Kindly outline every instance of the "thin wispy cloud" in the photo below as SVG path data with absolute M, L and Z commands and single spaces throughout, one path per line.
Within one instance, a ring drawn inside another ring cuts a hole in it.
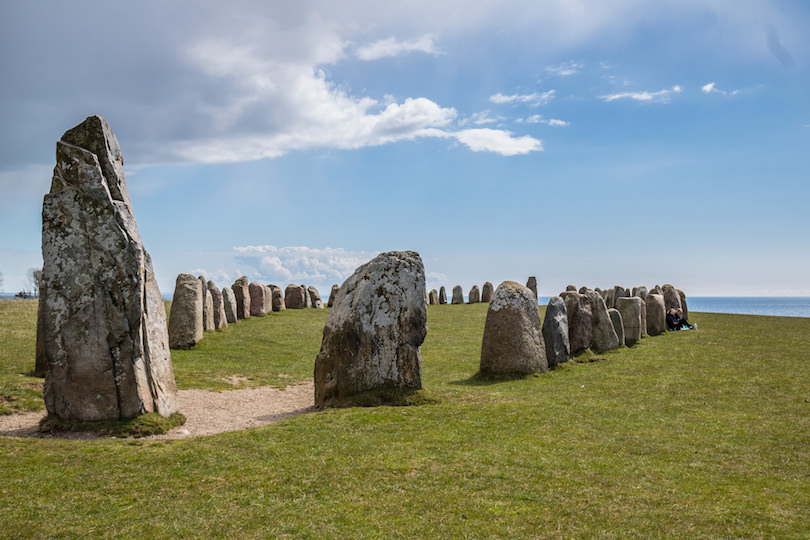
M 435 55 L 440 53 L 436 46 L 433 35 L 425 35 L 410 40 L 400 41 L 393 37 L 386 38 L 358 48 L 355 52 L 357 58 L 368 61 L 397 56 L 417 52 Z
M 525 119 L 526 123 L 537 124 L 543 124 L 548 125 L 552 127 L 565 127 L 570 125 L 570 123 L 562 120 L 556 119 L 546 119 L 541 115 L 533 115 Z
M 715 82 L 712 82 L 702 86 L 701 89 L 704 93 L 709 94 L 715 93 L 722 95 L 734 95 L 738 94 L 741 90 L 734 90 L 730 92 L 717 88 Z
M 526 104 L 534 107 L 547 104 L 555 97 L 557 91 L 553 89 L 542 93 L 520 94 L 505 95 L 500 92 L 489 97 L 490 102 L 498 104 Z
M 680 93 L 683 89 L 677 85 L 669 89 L 665 89 L 654 92 L 645 91 L 635 92 L 618 92 L 611 94 L 600 96 L 603 101 L 608 102 L 625 99 L 629 99 L 641 102 L 650 103 L 656 102 L 659 103 L 670 103 L 672 95 Z
M 564 62 L 556 66 L 550 66 L 546 68 L 546 71 L 554 75 L 559 76 L 565 77 L 573 75 L 581 72 L 584 67 L 584 63 L 579 63 L 572 61 L 567 61 L 569 62 Z

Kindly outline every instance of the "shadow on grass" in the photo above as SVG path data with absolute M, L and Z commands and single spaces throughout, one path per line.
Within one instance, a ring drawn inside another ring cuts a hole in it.
M 483 375 L 479 372 L 466 379 L 451 381 L 447 384 L 461 386 L 476 386 L 480 387 L 485 386 L 490 386 L 505 382 L 526 379 L 530 379 L 535 377 L 540 374 L 526 374 L 518 373 L 498 375 Z

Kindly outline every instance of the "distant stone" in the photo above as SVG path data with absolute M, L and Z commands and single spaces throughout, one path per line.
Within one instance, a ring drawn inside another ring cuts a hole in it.
M 271 299 L 272 311 L 277 312 L 286 309 L 284 297 L 284 293 L 281 288 L 277 285 L 271 284 L 269 286 L 272 292 Z
M 236 301 L 237 307 L 236 314 L 238 319 L 250 318 L 250 299 L 249 284 L 246 276 L 242 276 L 233 283 L 232 288 Z
M 325 325 L 321 348 L 315 362 L 315 405 L 322 408 L 340 404 L 345 399 L 363 392 L 388 388 L 405 390 L 421 388 L 421 346 L 427 332 L 427 309 L 425 303 L 425 275 L 424 266 L 418 253 L 405 251 L 383 253 L 357 269 L 340 287 Z
M 618 286 L 614 286 L 613 304 L 610 308 L 615 308 L 616 301 L 620 298 L 626 297 L 630 295 L 627 292 L 624 287 L 616 285 Z
M 499 285 L 488 308 L 483 337 L 479 374 L 483 376 L 506 376 L 521 375 L 546 371 L 548 366 L 541 329 L 537 300 L 533 291 L 516 282 L 506 281 Z
M 590 346 L 592 336 L 593 314 L 588 298 L 584 295 L 577 292 L 567 291 L 560 294 L 565 303 L 568 319 L 569 341 L 571 354 L 575 354 L 585 350 Z
M 463 295 L 463 291 L 460 285 L 458 285 L 453 288 L 452 304 L 463 304 L 464 302 Z
M 328 300 L 327 307 L 333 307 L 334 301 L 334 300 L 339 289 L 339 285 L 334 283 L 331 289 L 330 296 Z
M 439 304 L 445 304 L 447 303 L 447 299 L 445 287 L 441 285 L 439 292 Z
M 45 377 L 48 369 L 48 358 L 45 351 L 43 330 L 43 326 L 46 314 L 44 303 L 41 299 L 47 297 L 47 293 L 43 289 L 43 284 L 40 282 L 40 301 L 38 301 L 37 320 L 36 342 L 35 349 L 35 361 L 34 376 L 39 377 Z
M 648 293 L 647 288 L 644 286 L 640 286 L 638 287 L 634 287 L 632 291 L 632 296 L 641 298 L 642 300 L 646 300 L 646 297 Z
M 589 290 L 588 287 L 584 286 L 581 286 L 578 292 L 580 294 L 584 294 Z
M 439 298 L 438 293 L 436 289 L 432 289 L 429 294 L 429 305 L 437 305 L 439 302 Z
M 198 276 L 202 286 L 201 288 L 202 292 L 203 312 L 203 327 L 204 331 L 211 331 L 216 329 L 214 319 L 214 312 L 213 299 L 208 292 L 207 282 L 203 276 Z
M 624 340 L 625 345 L 629 347 L 635 344 L 641 339 L 642 331 L 642 308 L 643 300 L 638 297 L 624 297 L 617 300 L 617 309 L 621 316 L 623 326 Z
M 272 299 L 273 293 L 272 288 L 268 285 L 264 285 L 265 293 L 265 305 L 264 314 L 268 314 L 273 311 L 272 304 Z
M 300 287 L 302 290 L 304 295 L 305 303 L 305 308 L 312 308 L 313 306 L 312 299 L 305 284 L 301 284 Z
M 619 346 L 624 345 L 625 341 L 623 321 L 620 312 L 615 308 L 609 308 L 608 312 L 614 331 L 617 335 Z M 619 299 L 625 298 L 623 296 Z
M 494 289 L 493 284 L 487 281 L 483 284 L 481 295 L 481 302 L 490 303 L 493 297 Z
M 287 309 L 303 309 L 307 307 L 307 301 L 308 295 L 305 288 L 299 285 L 289 284 L 286 288 L 284 293 L 285 305 Z
M 668 311 L 671 309 L 682 309 L 679 292 L 672 286 L 669 286 L 665 288 L 662 287 L 666 311 Z
M 650 293 L 647 297 L 646 306 L 646 314 L 647 322 L 646 329 L 648 335 L 653 336 L 664 334 L 667 328 L 666 323 L 666 309 L 663 295 Z
M 567 291 L 577 291 L 577 288 L 573 285 L 567 285 L 566 290 Z
M 593 314 L 593 325 L 590 348 L 595 352 L 600 353 L 615 349 L 619 347 L 619 340 L 604 301 L 598 293 L 591 291 L 586 294 L 591 305 L 591 309 Z
M 677 293 L 678 293 L 683 313 L 681 318 L 688 320 L 688 309 L 687 305 L 686 296 L 682 290 L 676 289 Z
M 199 279 L 189 274 L 181 274 L 177 276 L 168 324 L 168 333 L 170 349 L 189 349 L 198 343 L 203 337 L 204 328 L 203 323 L 203 304 L 202 285 Z
M 238 321 L 237 312 L 237 304 L 235 296 L 232 289 L 226 286 L 222 288 L 223 304 L 223 308 L 225 312 L 226 320 L 228 324 L 234 324 Z
M 641 304 L 641 324 L 640 328 L 642 336 L 647 335 L 647 323 L 646 300 L 642 299 Z
M 256 281 L 249 283 L 248 287 L 250 298 L 250 316 L 262 316 L 266 314 L 265 308 L 266 298 L 266 288 L 261 284 Z
M 535 276 L 530 276 L 527 281 L 526 286 L 528 288 L 531 290 L 535 297 L 535 301 L 536 299 L 537 301 L 538 293 L 537 281 Z
M 550 299 L 546 308 L 545 316 L 543 322 L 542 330 L 548 367 L 553 368 L 557 365 L 568 361 L 570 356 L 570 348 L 567 311 L 564 300 L 561 297 L 557 296 Z
M 468 303 L 471 304 L 480 302 L 480 293 L 479 289 L 477 285 L 473 285 L 469 293 L 468 298 Z
M 613 308 L 615 304 L 615 299 L 616 289 L 608 289 L 605 296 L 602 297 L 606 305 L 607 309 Z
M 228 324 L 225 312 L 222 292 L 217 288 L 214 282 L 209 280 L 207 284 L 208 293 L 212 300 L 213 311 L 214 329 L 220 329 L 226 327 Z
M 663 295 L 663 291 L 661 287 L 658 285 L 657 285 L 651 289 L 648 294 L 656 294 Z
M 152 260 L 141 242 L 124 177 L 122 154 L 117 139 L 103 117 L 92 116 L 63 134 L 56 148 L 56 160 L 50 192 L 44 197 L 42 213 L 42 246 L 43 266 L 39 301 L 42 306 L 41 341 L 48 365 L 43 395 L 47 412 L 64 420 L 92 421 L 135 417 L 153 411 L 167 417 L 178 410 L 164 304 L 153 271 Z
M 311 304 L 311 307 L 318 309 L 323 309 L 324 307 L 322 300 L 320 296 L 319 292 L 315 286 L 310 286 L 306 289 L 309 296 Z

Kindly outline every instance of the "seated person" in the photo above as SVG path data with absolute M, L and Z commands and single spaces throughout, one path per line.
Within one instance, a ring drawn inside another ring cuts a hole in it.
M 667 312 L 666 319 L 667 327 L 669 331 L 676 331 L 684 329 L 692 329 L 694 328 L 687 320 L 682 318 L 683 313 L 682 309 L 676 309 L 672 308 Z

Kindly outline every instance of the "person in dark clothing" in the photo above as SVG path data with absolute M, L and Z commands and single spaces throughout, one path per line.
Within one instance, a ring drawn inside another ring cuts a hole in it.
M 666 319 L 667 327 L 669 331 L 675 331 L 687 329 L 694 329 L 694 326 L 689 324 L 687 320 L 682 318 L 683 312 L 681 309 L 677 309 L 672 308 L 667 312 Z

